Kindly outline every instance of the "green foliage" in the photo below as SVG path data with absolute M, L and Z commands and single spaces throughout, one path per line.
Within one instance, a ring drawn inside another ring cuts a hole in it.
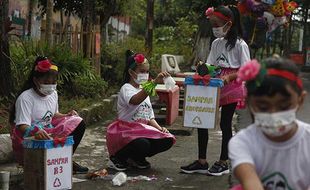
M 50 45 L 45 44 L 41 42 L 27 40 L 25 41 L 18 41 L 12 42 L 10 48 L 11 52 L 12 70 L 13 81 L 16 89 L 20 90 L 23 84 L 27 79 L 34 64 L 35 59 L 39 55 L 43 55 L 47 57 L 59 67 L 59 71 L 58 90 L 62 93 L 68 96 L 74 96 L 85 95 L 84 93 L 80 94 L 81 90 L 73 91 L 73 82 L 76 78 L 78 82 L 80 78 L 86 79 L 90 82 L 96 83 L 98 89 L 106 88 L 105 87 L 104 81 L 97 76 L 96 75 L 91 65 L 90 61 L 82 57 L 82 55 L 77 55 L 73 54 L 71 50 L 68 46 L 64 44 Z M 79 82 L 81 83 L 78 84 L 87 86 L 88 84 Z M 88 87 L 79 86 L 80 90 Z
M 194 36 L 198 29 L 198 26 L 189 21 L 190 20 L 186 17 L 179 19 L 176 23 L 176 27 L 169 26 L 165 26 L 156 28 L 154 33 L 155 37 L 154 41 L 155 41 L 153 52 L 152 60 L 153 64 L 152 70 L 159 72 L 161 67 L 161 55 L 166 54 L 183 55 L 185 60 L 190 60 L 192 53 L 192 48 L 194 44 Z
M 93 78 L 89 78 L 88 76 L 84 75 L 80 76 L 78 76 L 74 78 L 73 83 L 73 90 L 74 94 L 77 94 L 81 96 L 88 97 L 98 97 L 98 95 L 102 95 L 105 91 L 107 87 L 107 83 L 103 80 L 102 80 L 97 76 Z
M 117 43 L 109 44 L 102 48 L 102 77 L 106 80 L 110 82 L 121 84 L 121 83 L 123 79 L 123 73 L 125 66 L 125 52 L 129 49 L 135 52 L 145 53 L 144 52 L 144 41 L 143 39 L 127 37 L 124 41 Z
M 6 106 L 10 104 L 10 99 L 9 101 L 8 97 L 0 97 L 0 134 L 9 133 L 10 130 L 9 129 L 10 126 L 8 125 L 9 121 L 8 123 L 9 117 L 9 106 Z

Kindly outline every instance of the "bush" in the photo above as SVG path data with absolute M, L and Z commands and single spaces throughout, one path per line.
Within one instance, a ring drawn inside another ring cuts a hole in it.
M 135 38 L 129 37 L 124 40 L 124 41 L 117 43 L 108 44 L 102 48 L 102 65 L 101 63 L 102 71 L 102 78 L 103 78 L 107 81 L 114 84 L 121 84 L 123 79 L 123 71 L 125 67 L 125 52 L 129 49 L 135 52 L 145 53 L 144 50 L 144 40 L 139 38 Z
M 102 89 L 106 87 L 104 82 L 100 77 L 96 76 L 95 72 L 89 60 L 84 58 L 80 55 L 73 54 L 70 47 L 65 44 L 48 45 L 44 43 L 30 40 L 21 40 L 12 42 L 10 47 L 12 64 L 12 74 L 14 82 L 15 89 L 20 89 L 23 84 L 28 77 L 34 63 L 34 61 L 38 55 L 42 55 L 46 56 L 54 62 L 59 68 L 59 77 L 58 84 L 60 84 L 58 90 L 59 92 L 68 96 L 84 96 L 90 92 L 82 92 L 83 89 L 88 90 L 88 87 L 94 83 L 97 85 L 96 89 L 100 89 L 101 95 L 103 91 Z M 73 81 L 78 81 L 82 79 L 87 80 L 91 84 L 79 82 L 79 87 L 73 85 Z M 98 90 L 95 92 L 99 92 Z
M 79 76 L 74 78 L 73 83 L 73 90 L 74 94 L 77 94 L 86 98 L 94 97 L 98 97 L 100 95 L 104 94 L 105 90 L 106 90 L 107 84 L 104 80 L 102 80 L 98 77 L 90 78 L 84 75 L 85 76 Z
M 155 75 L 161 71 L 161 55 L 166 54 L 183 55 L 186 63 L 191 58 L 192 54 L 193 40 L 195 32 L 197 32 L 198 26 L 191 23 L 189 18 L 185 17 L 178 20 L 175 27 L 171 26 L 166 26 L 155 28 L 154 35 L 152 57 L 148 57 L 151 66 L 150 70 L 152 78 L 157 76 Z M 140 38 L 136 37 L 127 37 L 124 41 L 117 43 L 109 44 L 102 48 L 102 76 L 107 82 L 121 84 L 122 82 L 124 66 L 125 66 L 125 53 L 127 49 L 131 49 L 135 52 L 139 52 L 144 53 L 144 44 L 145 42 L 143 37 Z

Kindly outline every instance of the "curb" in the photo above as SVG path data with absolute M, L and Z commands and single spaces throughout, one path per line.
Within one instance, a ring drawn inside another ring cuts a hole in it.
M 83 119 L 87 126 L 89 126 L 103 120 L 107 120 L 113 117 L 114 119 L 116 112 L 116 108 L 117 94 L 113 95 L 108 98 L 102 100 L 102 102 L 94 104 L 86 108 L 80 109 L 79 114 Z M 12 164 L 14 159 L 13 158 L 13 153 L 12 148 L 11 139 L 9 134 L 4 134 L 0 136 L 0 166 L 2 166 L 1 164 Z
M 13 160 L 12 143 L 10 136 L 10 134 L 1 134 L 0 137 L 0 164 L 8 163 Z
M 84 108 L 79 111 L 79 115 L 83 118 L 84 121 L 87 126 L 91 125 L 103 120 L 107 120 L 114 117 L 117 112 L 116 110 L 117 94 L 115 95 L 113 95 L 108 98 L 102 100 L 102 102 L 98 103 L 96 103 L 86 108 Z

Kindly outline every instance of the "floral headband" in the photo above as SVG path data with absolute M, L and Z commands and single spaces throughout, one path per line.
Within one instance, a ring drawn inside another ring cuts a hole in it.
M 256 86 L 260 86 L 261 83 L 265 75 L 271 76 L 275 76 L 279 77 L 295 82 L 300 89 L 303 89 L 303 86 L 302 81 L 298 76 L 291 72 L 285 70 L 277 69 L 266 69 L 264 65 L 265 64 L 261 65 L 256 59 L 253 59 L 240 68 L 238 72 L 238 76 L 237 80 L 240 81 L 256 81 Z
M 207 17 L 208 18 L 212 15 L 216 16 L 221 19 L 225 21 L 231 21 L 231 18 L 228 16 L 226 16 L 220 12 L 215 10 L 214 9 L 213 7 L 209 7 L 206 11 L 205 14 Z
M 134 57 L 134 61 L 130 66 L 130 68 L 133 68 L 137 66 L 137 65 L 141 65 L 146 63 L 147 61 L 147 60 L 143 54 L 136 54 Z
M 41 72 L 42 73 L 50 71 L 48 70 L 53 70 L 58 71 L 58 67 L 57 66 L 52 64 L 48 59 L 44 59 L 46 60 L 39 61 L 35 67 L 35 71 Z

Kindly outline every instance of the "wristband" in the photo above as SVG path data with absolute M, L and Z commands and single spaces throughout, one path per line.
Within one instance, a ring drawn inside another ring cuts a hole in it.
M 142 84 L 142 89 L 150 96 L 154 96 L 156 95 L 156 91 L 155 89 L 157 85 L 157 84 L 152 81 L 148 81 Z

